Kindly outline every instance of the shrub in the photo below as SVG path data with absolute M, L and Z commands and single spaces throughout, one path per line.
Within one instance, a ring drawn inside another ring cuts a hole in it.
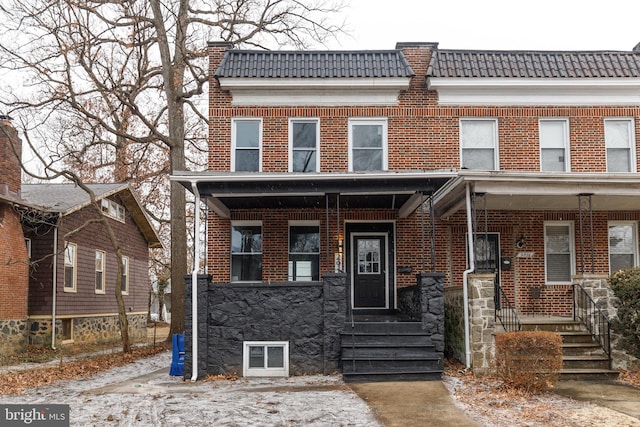
M 558 378 L 559 372 L 562 367 L 562 339 L 557 333 L 543 331 L 529 331 L 525 332 L 511 332 L 495 335 L 496 354 L 495 361 L 497 374 L 506 386 L 516 388 L 531 393 L 536 393 L 544 391 Z
M 612 320 L 611 325 L 614 331 L 620 335 L 619 343 L 625 351 L 634 356 L 640 359 L 640 268 L 632 268 L 618 271 L 611 276 L 609 280 L 609 285 L 617 298 L 617 317 Z

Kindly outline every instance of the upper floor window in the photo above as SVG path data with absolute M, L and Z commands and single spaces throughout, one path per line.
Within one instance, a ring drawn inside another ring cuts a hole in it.
M 97 250 L 95 254 L 95 292 L 101 294 L 105 294 L 105 252 L 103 251 Z
M 64 290 L 69 291 L 76 292 L 77 274 L 77 245 L 73 243 L 66 242 L 64 252 Z
M 460 126 L 461 164 L 462 168 L 478 170 L 497 170 L 498 160 L 498 151 L 497 120 L 493 119 L 460 119 Z
M 126 256 L 122 256 L 122 284 L 121 286 L 122 294 L 128 294 L 129 290 L 129 258 Z
M 315 281 L 319 280 L 320 240 L 320 232 L 318 224 L 297 223 L 291 222 L 289 229 L 289 258 L 288 281 Z
M 546 283 L 571 283 L 571 277 L 575 270 L 575 252 L 573 238 L 573 223 L 567 222 L 545 222 L 544 229 Z
M 632 119 L 606 119 L 604 122 L 607 165 L 607 172 L 635 172 L 635 151 L 634 124 Z
M 101 209 L 103 214 L 120 221 L 125 222 L 125 210 L 123 206 L 114 201 L 110 199 L 101 199 Z
M 540 157 L 541 171 L 561 171 L 559 172 L 569 171 L 569 155 L 568 132 L 568 121 L 563 119 L 540 119 L 539 124 L 540 152 Z
M 610 274 L 622 269 L 636 267 L 638 263 L 637 223 L 633 222 L 610 222 L 608 226 L 609 244 L 609 264 Z
M 262 281 L 262 227 L 260 222 L 239 222 L 232 224 L 231 237 L 231 281 Z
M 258 119 L 233 119 L 232 124 L 232 153 L 231 157 L 232 171 L 240 171 L 257 172 L 261 171 L 262 120 Z
M 290 146 L 289 169 L 292 172 L 319 172 L 319 167 L 318 142 L 319 140 L 319 123 L 317 119 L 291 119 L 289 123 L 289 140 Z
M 378 171 L 387 170 L 387 119 L 349 119 L 349 171 Z

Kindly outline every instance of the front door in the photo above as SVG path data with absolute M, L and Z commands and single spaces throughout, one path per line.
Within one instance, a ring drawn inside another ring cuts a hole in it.
M 352 275 L 353 307 L 357 309 L 389 309 L 388 268 L 388 235 L 384 233 L 351 233 L 352 262 L 351 269 Z
M 475 260 L 475 271 L 479 273 L 495 273 L 495 306 L 498 311 L 501 307 L 498 288 L 500 283 L 500 268 L 501 264 L 499 242 L 499 234 L 495 233 L 480 233 L 475 236 L 474 250 Z

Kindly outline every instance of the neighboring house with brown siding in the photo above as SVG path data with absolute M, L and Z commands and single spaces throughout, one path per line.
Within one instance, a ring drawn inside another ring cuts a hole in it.
M 592 295 L 606 294 L 606 277 L 619 268 L 639 265 L 640 179 L 637 172 L 640 110 L 640 47 L 624 52 L 475 51 L 439 49 L 437 43 L 399 43 L 395 49 L 376 51 L 265 51 L 233 49 L 226 43 L 210 43 L 210 125 L 208 171 L 174 173 L 173 180 L 179 181 L 209 206 L 206 275 L 199 278 L 196 312 L 187 304 L 187 353 L 197 349 L 196 366 L 190 366 L 192 354 L 187 354 L 186 371 L 195 374 L 242 372 L 249 375 L 277 374 L 341 369 L 349 378 L 419 378 L 440 374 L 443 348 L 443 286 L 452 297 L 446 314 L 461 324 L 464 310 L 473 318 L 456 337 L 468 336 L 474 346 L 459 346 L 453 351 L 479 370 L 488 368 L 498 321 L 507 329 L 519 328 L 520 321 L 534 315 L 579 318 L 581 305 L 576 303 L 584 288 Z M 423 344 L 418 352 L 367 339 L 395 334 Z M 423 336 L 414 329 L 420 320 Z
M 125 276 L 123 282 L 123 299 L 129 317 L 130 335 L 133 339 L 145 336 L 150 288 L 149 271 L 149 249 L 162 246 L 150 221 L 128 184 L 88 184 L 101 211 L 90 205 L 90 195 L 74 184 L 47 183 L 43 184 L 21 184 L 21 142 L 9 116 L 0 116 L 0 354 L 8 354 L 23 349 L 27 343 L 56 345 L 60 343 L 101 342 L 119 339 L 119 333 L 115 287 L 117 268 L 115 251 L 101 223 L 95 221 L 103 215 L 107 217 L 122 249 Z
M 37 209 L 24 209 L 22 222 L 25 236 L 31 243 L 31 266 L 29 286 L 30 343 L 50 343 L 52 339 L 52 319 L 55 319 L 55 337 L 52 344 L 74 342 L 105 341 L 117 339 L 119 335 L 115 289 L 117 270 L 115 251 L 101 223 L 94 221 L 101 215 L 91 204 L 89 194 L 74 184 L 47 183 L 43 184 L 22 184 L 22 200 Z M 162 247 L 159 239 L 138 201 L 127 184 L 88 184 L 103 215 L 107 216 L 122 249 L 124 274 L 123 281 L 123 298 L 129 321 L 131 338 L 135 339 L 145 336 L 150 285 L 149 276 L 149 248 Z

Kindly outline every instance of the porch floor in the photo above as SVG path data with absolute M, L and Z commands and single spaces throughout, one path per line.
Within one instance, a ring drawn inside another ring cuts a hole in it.
M 574 322 L 573 317 L 567 316 L 561 316 L 539 315 L 525 315 L 519 314 L 518 317 L 523 324 L 547 324 L 551 322 L 558 323 L 569 323 Z
M 356 322 L 418 322 L 418 320 L 413 320 L 407 316 L 395 313 L 390 314 L 353 314 L 353 321 Z M 347 323 L 351 322 L 347 318 Z

